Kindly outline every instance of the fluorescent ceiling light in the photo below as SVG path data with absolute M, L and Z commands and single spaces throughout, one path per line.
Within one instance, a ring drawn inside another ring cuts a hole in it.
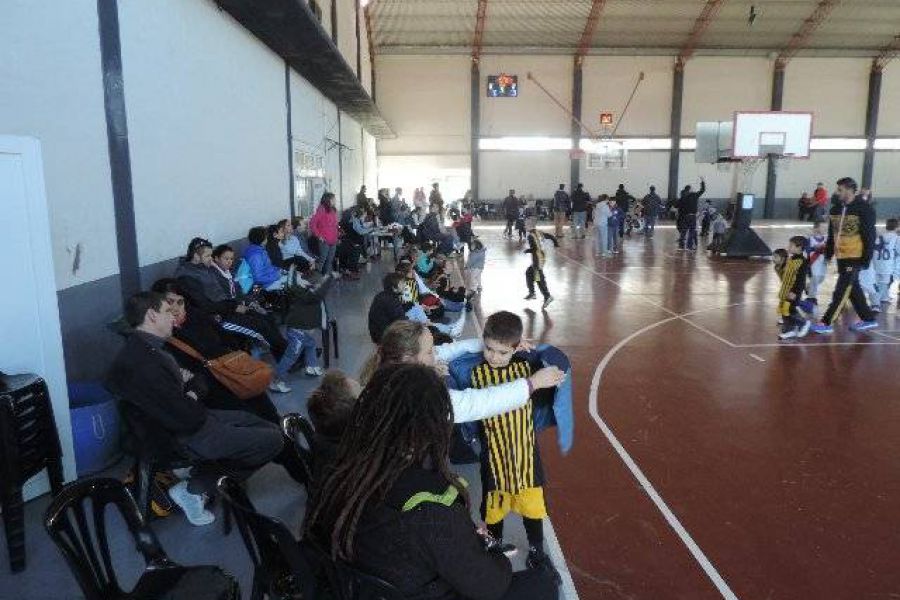
M 867 141 L 863 138 L 812 138 L 810 141 L 810 150 L 865 150 Z

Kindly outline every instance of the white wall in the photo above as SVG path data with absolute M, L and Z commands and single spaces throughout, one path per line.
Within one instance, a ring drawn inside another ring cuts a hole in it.
M 570 56 L 513 56 L 490 55 L 482 57 L 480 69 L 481 79 L 481 136 L 486 137 L 513 135 L 557 136 L 570 134 L 571 117 L 568 112 L 555 104 L 533 81 L 529 81 L 526 76 L 529 71 L 566 109 L 571 108 L 573 60 Z M 518 76 L 519 94 L 517 98 L 488 98 L 486 94 L 487 76 L 505 73 Z
M 296 72 L 291 71 L 290 77 L 292 114 L 292 133 L 294 149 L 324 157 L 324 162 L 326 185 L 327 189 L 338 189 L 338 149 L 325 139 L 337 140 L 338 135 L 337 114 L 336 106 Z
M 783 110 L 814 111 L 813 136 L 864 136 L 869 74 L 871 65 L 871 59 L 807 58 L 794 58 L 787 66 L 785 73 L 783 105 Z
M 700 164 L 694 163 L 694 152 L 680 152 L 679 182 L 678 191 L 686 185 L 691 185 L 695 190 L 699 185 L 701 176 L 705 179 L 707 188 L 705 198 L 730 198 L 732 189 L 734 169 L 738 167 L 733 164 L 723 167 L 719 165 Z M 751 174 L 742 176 L 744 183 L 742 191 L 752 193 L 759 197 L 765 197 L 766 171 L 766 165 L 764 162 L 756 167 Z M 749 169 L 749 165 L 743 168 Z
M 583 82 L 582 121 L 595 131 L 599 129 L 599 112 L 613 111 L 618 135 L 633 136 L 668 136 L 670 132 L 670 122 L 674 59 L 670 57 L 604 57 L 597 56 L 586 58 L 583 64 Z M 642 70 L 645 75 L 624 118 L 622 112 Z
M 889 63 L 883 72 L 878 127 L 880 135 L 900 136 L 900 60 L 895 60 Z
M 764 58 L 748 57 L 703 57 L 692 58 L 685 67 L 682 115 L 682 135 L 693 136 L 698 121 L 731 121 L 736 110 L 769 110 L 771 103 L 772 61 Z
M 470 129 L 470 58 L 465 56 L 380 56 L 376 58 L 378 106 L 398 137 L 392 140 L 380 140 L 378 146 L 379 155 L 432 154 L 469 154 Z
M 863 157 L 863 152 L 823 151 L 811 153 L 810 159 L 804 160 L 800 159 L 787 161 L 785 168 L 778 170 L 776 196 L 780 198 L 799 198 L 803 192 L 812 193 L 819 181 L 824 182 L 827 189 L 833 189 L 835 181 L 841 177 L 848 176 L 858 180 L 862 171 Z
M 613 194 L 620 183 L 624 183 L 631 194 L 637 197 L 641 197 L 647 193 L 650 185 L 655 185 L 659 194 L 664 197 L 668 178 L 668 152 L 654 151 L 633 151 L 628 153 L 627 168 L 623 170 L 615 169 L 591 170 L 586 169 L 583 162 L 580 180 L 593 197 L 602 193 Z M 568 183 L 568 178 L 560 181 Z
M 289 209 L 284 70 L 283 61 L 210 1 L 163 0 L 158 2 L 124 2 L 119 4 L 123 65 L 128 115 L 134 195 L 140 261 L 143 266 L 180 255 L 191 238 L 198 234 L 218 243 L 244 236 L 250 225 L 270 223 L 286 215 Z
M 99 44 L 97 6 L 93 0 L 72 0 L 65 2 L 35 2 L 28 0 L 5 0 L 0 21 L 0 77 L 3 83 L 0 95 L 0 133 L 30 136 L 40 139 L 43 155 L 47 198 L 50 208 L 53 261 L 57 290 L 118 273 L 118 267 L 104 106 Z M 73 270 L 73 258 L 80 245 L 80 268 Z
M 390 188 L 392 194 L 395 187 L 402 187 L 406 198 L 411 202 L 413 195 L 413 190 L 419 186 L 429 190 L 432 183 L 439 182 L 444 198 L 449 199 L 461 198 L 470 185 L 470 158 L 468 154 L 451 155 L 445 154 L 437 155 L 393 156 L 380 154 L 377 159 L 378 167 L 378 188 Z
M 500 151 L 481 152 L 480 170 L 481 174 L 480 189 L 480 197 L 484 199 L 503 199 L 512 187 L 518 195 L 533 194 L 535 198 L 552 196 L 559 183 L 568 182 L 570 165 L 568 153 L 564 151 L 530 151 L 526 152 Z
M 894 151 L 892 152 L 878 152 L 875 157 L 872 190 L 876 198 L 883 198 L 887 197 L 900 198 L 900 152 Z

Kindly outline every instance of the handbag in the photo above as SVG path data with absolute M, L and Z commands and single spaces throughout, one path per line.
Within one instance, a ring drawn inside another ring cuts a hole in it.
M 172 337 L 167 341 L 172 345 L 186 354 L 200 361 L 208 369 L 215 379 L 242 400 L 246 400 L 264 393 L 273 379 L 273 370 L 271 366 L 262 361 L 255 359 L 245 352 L 241 351 L 234 351 L 214 359 L 206 359 L 198 352 L 182 341 Z

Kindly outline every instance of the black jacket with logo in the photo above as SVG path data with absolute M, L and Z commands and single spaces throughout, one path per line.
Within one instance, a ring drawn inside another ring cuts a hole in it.
M 839 204 L 832 206 L 829 215 L 829 226 L 825 252 L 826 260 L 830 260 L 833 256 L 839 261 L 856 265 L 863 267 L 868 266 L 872 258 L 876 235 L 875 223 L 876 217 L 874 209 L 858 196 L 853 201 L 845 205 Z

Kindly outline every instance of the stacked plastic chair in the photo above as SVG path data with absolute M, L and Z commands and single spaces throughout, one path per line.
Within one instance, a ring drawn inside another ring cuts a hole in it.
M 63 479 L 61 458 L 62 454 L 50 397 L 45 381 L 35 374 L 11 375 L 0 374 L 0 489 L 0 499 L 5 527 L 11 571 L 16 572 L 24 570 L 26 563 L 24 521 L 24 508 L 22 488 L 26 481 L 46 468 L 54 495 L 62 489 Z

